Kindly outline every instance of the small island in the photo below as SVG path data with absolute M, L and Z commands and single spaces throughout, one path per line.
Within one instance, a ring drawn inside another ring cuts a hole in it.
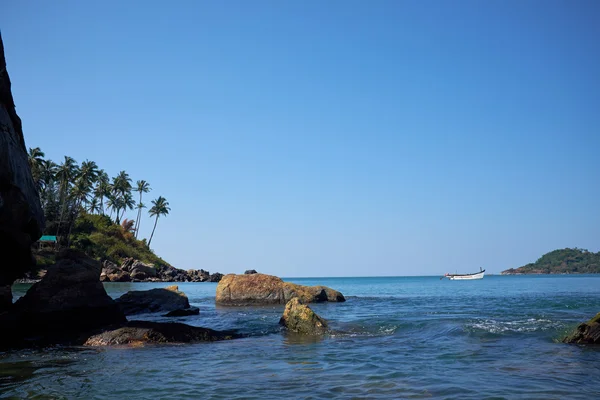
M 585 274 L 600 273 L 600 252 L 596 253 L 584 249 L 574 248 L 567 248 L 563 249 L 555 250 L 545 254 L 534 263 L 530 263 L 521 267 L 508 269 L 501 272 L 502 275 L 539 274 Z

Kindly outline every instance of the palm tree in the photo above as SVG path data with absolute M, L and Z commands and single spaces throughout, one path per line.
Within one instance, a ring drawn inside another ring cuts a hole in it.
M 138 219 L 141 218 L 141 210 L 148 207 L 143 203 L 139 203 L 135 206 L 138 210 Z M 137 239 L 139 227 L 140 226 L 139 222 L 136 224 L 137 228 L 135 228 L 135 235 L 136 239 Z
M 154 216 L 156 217 L 154 226 L 152 231 L 151 236 L 148 242 L 148 247 L 149 249 L 157 223 L 158 219 L 161 215 L 166 216 L 170 212 L 169 204 L 164 197 L 160 196 L 156 200 L 152 200 L 153 206 L 149 209 L 149 214 L 152 218 Z
M 57 237 L 60 232 L 60 228 L 64 214 L 65 209 L 67 201 L 68 188 L 74 178 L 78 173 L 78 169 L 76 161 L 72 158 L 66 155 L 63 163 L 59 165 L 56 176 L 59 182 L 60 187 L 59 194 L 59 202 L 62 203 L 60 218 L 58 223 L 57 232 Z
M 89 203 L 88 207 L 86 211 L 91 214 L 98 213 L 101 211 L 99 201 L 97 197 L 93 197 Z
M 112 193 L 108 193 L 107 196 L 107 207 L 111 210 L 109 216 L 110 217 L 112 217 L 112 212 L 116 210 L 118 214 L 118 212 L 120 204 L 119 203 L 119 198 Z
M 123 218 L 125 213 L 127 209 L 133 209 L 135 205 L 135 202 L 132 195 L 129 192 L 124 194 L 121 198 L 121 204 L 123 211 L 119 220 L 120 222 L 120 218 Z
M 135 224 L 135 236 L 137 240 L 138 235 L 141 217 L 142 208 L 146 207 L 142 204 L 142 193 L 148 193 L 151 189 L 149 183 L 144 180 L 138 180 L 136 183 L 136 191 L 139 192 L 140 199 L 138 205 L 138 211 L 137 218 Z
M 108 174 L 102 169 L 98 171 L 97 184 L 95 190 L 95 196 L 99 199 L 100 205 L 100 211 L 104 216 L 104 198 L 109 196 L 112 189 L 110 183 Z
M 45 153 L 41 151 L 42 150 L 38 147 L 34 148 L 29 148 L 28 157 L 28 161 L 34 181 L 36 187 L 39 193 L 41 191 L 41 187 L 40 183 L 41 179 L 42 166 L 44 162 Z

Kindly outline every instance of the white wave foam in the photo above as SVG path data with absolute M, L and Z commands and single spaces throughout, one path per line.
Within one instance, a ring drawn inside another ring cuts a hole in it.
M 510 321 L 500 321 L 491 319 L 481 320 L 467 324 L 467 329 L 474 330 L 480 330 L 494 334 L 498 334 L 508 332 L 520 332 L 518 333 L 541 331 L 558 328 L 558 324 L 557 323 L 547 319 L 535 318 L 529 318 L 529 319 Z

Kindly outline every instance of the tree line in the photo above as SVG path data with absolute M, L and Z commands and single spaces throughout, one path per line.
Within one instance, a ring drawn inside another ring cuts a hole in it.
M 114 220 L 114 224 L 126 223 L 137 239 L 140 229 L 143 209 L 148 208 L 143 202 L 143 195 L 151 191 L 150 184 L 144 180 L 139 180 L 133 185 L 132 180 L 126 171 L 120 171 L 113 179 L 93 161 L 85 160 L 80 165 L 71 157 L 65 156 L 63 161 L 59 164 L 45 158 L 45 153 L 39 148 L 29 148 L 28 159 L 34 182 L 38 191 L 46 220 L 45 234 L 58 236 L 62 243 L 69 246 L 71 231 L 76 219 L 82 212 L 105 215 Z M 148 213 L 155 221 L 147 246 L 149 247 L 155 231 L 159 217 L 168 215 L 170 210 L 168 201 L 163 196 L 159 196 L 151 202 Z M 137 218 L 133 221 L 124 219 L 125 212 L 137 209 Z M 134 191 L 139 195 L 139 202 L 134 195 Z

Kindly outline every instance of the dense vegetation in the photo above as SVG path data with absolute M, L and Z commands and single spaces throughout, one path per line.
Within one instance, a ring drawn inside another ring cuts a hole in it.
M 149 215 L 155 220 L 149 240 L 137 240 L 142 219 L 142 210 L 147 207 L 143 202 L 143 194 L 150 191 L 150 185 L 145 180 L 138 180 L 134 188 L 128 173 L 123 171 L 111 179 L 105 171 L 99 168 L 95 162 L 86 160 L 79 165 L 73 158 L 66 156 L 60 164 L 44 158 L 45 154 L 38 148 L 29 148 L 29 161 L 33 178 L 39 194 L 46 221 L 45 235 L 57 236 L 61 246 L 75 247 L 84 251 L 95 258 L 109 259 L 118 263 L 122 257 L 132 257 L 147 262 L 162 264 L 167 264 L 154 255 L 149 247 L 155 232 L 159 217 L 168 215 L 170 210 L 168 201 L 162 195 L 152 201 L 152 206 L 149 210 Z M 38 263 L 45 264 L 51 262 L 52 256 L 46 252 L 38 252 Z M 134 209 L 138 211 L 135 220 L 125 218 L 126 213 Z M 139 200 L 136 204 L 133 191 L 139 193 Z
M 600 273 L 600 252 L 594 253 L 587 250 L 575 248 L 573 249 L 567 248 L 565 249 L 555 250 L 544 255 L 538 259 L 535 263 L 531 263 L 516 269 L 513 268 L 503 271 L 502 274 L 559 274 L 582 273 Z

